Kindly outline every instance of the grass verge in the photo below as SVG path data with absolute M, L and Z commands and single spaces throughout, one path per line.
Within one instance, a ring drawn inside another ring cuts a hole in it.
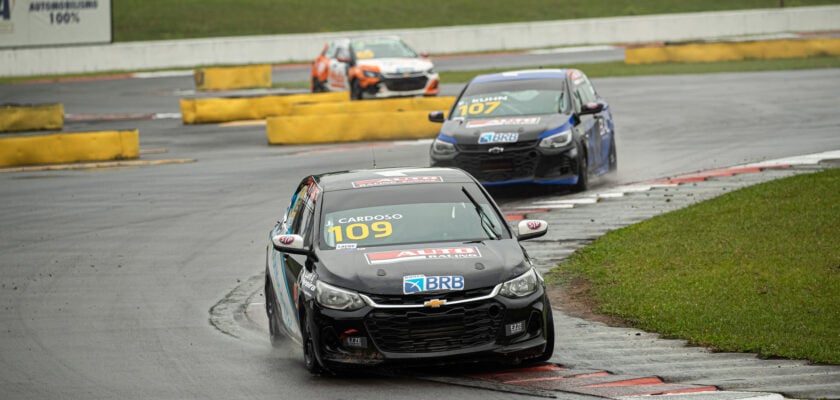
M 226 0 L 120 0 L 113 2 L 113 33 L 116 42 L 213 37 L 411 28 L 515 22 L 524 22 L 620 16 L 770 8 L 806 6 L 838 4 L 838 0 L 708 0 L 701 1 L 655 0 L 616 1 L 612 0 L 520 0 L 513 2 L 506 0 L 428 0 L 422 1 L 390 0 L 362 0 L 346 1 L 324 0 L 244 0 L 233 2 Z
M 597 311 L 622 318 L 636 327 L 723 351 L 754 352 L 763 357 L 780 357 L 809 360 L 818 363 L 840 364 L 840 167 L 817 173 L 797 176 L 750 187 L 609 233 L 575 254 L 546 275 L 550 285 L 561 285 L 573 279 L 585 279 L 591 283 Z

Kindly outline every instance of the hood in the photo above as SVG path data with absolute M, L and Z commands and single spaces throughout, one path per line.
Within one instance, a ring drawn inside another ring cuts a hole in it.
M 429 285 L 426 289 L 434 289 L 437 282 L 442 282 L 445 291 L 469 290 L 494 286 L 526 272 L 529 267 L 519 243 L 515 239 L 489 240 L 480 243 L 449 242 L 323 251 L 318 252 L 319 263 L 317 270 L 321 281 L 367 294 L 388 295 L 412 294 L 423 286 L 410 282 L 424 275 Z M 435 293 L 435 289 L 415 292 L 421 294 Z M 406 283 L 410 287 L 406 293 Z
M 572 115 L 557 114 L 499 117 L 466 120 L 458 119 L 448 120 L 443 124 L 440 134 L 454 138 L 456 143 L 468 145 L 485 144 L 489 145 L 539 140 L 544 133 L 554 134 L 572 128 Z
M 433 66 L 432 62 L 427 59 L 417 58 L 381 58 L 379 59 L 370 59 L 360 60 L 356 63 L 361 66 L 374 66 L 379 68 L 380 73 L 387 74 L 395 74 L 424 72 L 434 67 Z

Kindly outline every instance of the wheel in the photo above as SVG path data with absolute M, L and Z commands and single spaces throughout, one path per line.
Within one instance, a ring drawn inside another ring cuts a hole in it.
M 609 172 L 616 172 L 617 170 L 617 156 L 614 136 L 610 141 L 609 164 Z
M 351 83 L 351 90 L 350 97 L 351 95 L 351 100 L 362 100 L 362 89 L 360 85 L 358 80 L 353 80 Z
M 548 299 L 546 299 L 546 305 L 548 308 L 548 313 L 546 325 L 546 346 L 544 350 L 543 354 L 536 358 L 535 361 L 541 362 L 548 361 L 552 357 L 554 350 L 555 340 L 553 320 L 553 313 L 550 306 Z
M 575 185 L 575 191 L 581 192 L 588 189 L 589 181 L 589 172 L 588 157 L 585 151 L 581 151 L 579 157 L 578 181 Z
M 301 332 L 303 347 L 304 366 L 311 374 L 319 374 L 323 372 L 323 369 L 319 362 L 315 353 L 315 344 L 310 332 L 310 322 L 305 313 L 302 313 L 301 318 L 302 323 Z
M 280 319 L 280 312 L 276 296 L 269 277 L 266 276 L 264 292 L 266 301 L 265 305 L 269 324 L 269 331 L 272 344 L 276 344 L 283 336 Z
M 325 92 L 324 83 L 320 81 L 317 77 L 313 77 L 312 80 L 312 92 L 314 93 Z

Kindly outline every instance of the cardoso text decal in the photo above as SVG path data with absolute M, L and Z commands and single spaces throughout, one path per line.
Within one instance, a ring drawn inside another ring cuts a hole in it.
M 445 260 L 469 258 L 478 258 L 482 256 L 476 247 L 453 247 L 451 248 L 436 248 L 414 249 L 398 250 L 368 253 L 365 254 L 369 264 L 385 264 L 425 259 L 430 260 L 438 259 Z

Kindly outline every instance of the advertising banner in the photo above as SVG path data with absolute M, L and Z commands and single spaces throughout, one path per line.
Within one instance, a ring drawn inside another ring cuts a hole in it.
M 0 0 L 0 48 L 17 48 L 41 46 L 111 43 L 112 36 L 111 0 Z

